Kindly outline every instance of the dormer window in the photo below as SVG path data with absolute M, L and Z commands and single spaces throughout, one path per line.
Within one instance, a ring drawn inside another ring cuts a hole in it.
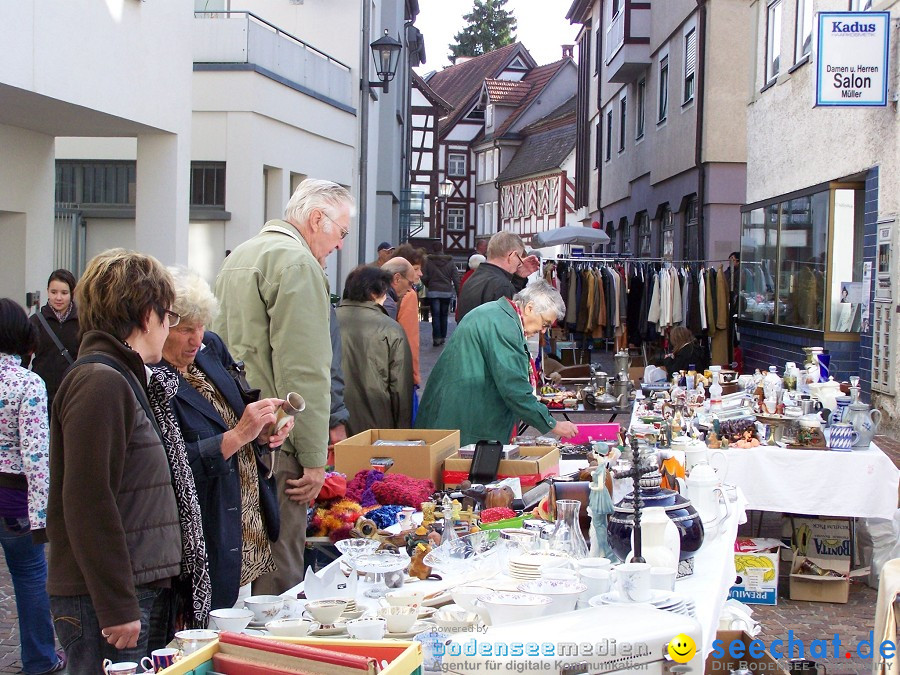
M 476 106 L 466 115 L 466 119 L 468 120 L 483 121 L 485 118 L 485 111 L 483 107 Z
M 489 103 L 486 107 L 485 116 L 485 123 L 487 127 L 493 126 L 494 112 L 494 105 Z

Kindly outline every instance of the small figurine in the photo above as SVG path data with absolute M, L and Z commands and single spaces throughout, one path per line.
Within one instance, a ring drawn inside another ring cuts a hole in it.
M 423 515 L 422 525 L 426 527 L 434 523 L 436 519 L 435 514 L 436 504 L 430 501 L 428 502 L 422 502 L 420 505 Z
M 414 577 L 424 580 L 431 574 L 432 568 L 424 563 L 424 557 L 432 550 L 432 546 L 428 543 L 422 542 L 416 546 L 411 555 L 412 559 L 409 566 L 409 574 Z

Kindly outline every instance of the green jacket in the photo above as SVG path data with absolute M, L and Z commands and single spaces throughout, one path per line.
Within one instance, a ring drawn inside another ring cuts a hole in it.
M 352 435 L 374 428 L 393 428 L 408 429 L 411 425 L 413 382 L 412 357 L 405 331 L 397 322 L 389 318 L 382 307 L 374 302 L 359 302 L 343 300 L 336 311 L 340 328 L 342 347 L 342 366 L 345 378 L 344 401 L 349 413 L 348 434 Z
M 332 353 L 329 329 L 330 316 L 328 283 L 323 270 L 306 243 L 293 226 L 281 220 L 268 221 L 259 234 L 237 247 L 226 259 L 216 281 L 215 293 L 220 305 L 220 312 L 213 327 L 228 347 L 235 359 L 245 361 L 248 383 L 262 390 L 262 397 L 283 397 L 290 392 L 298 392 L 306 402 L 306 409 L 295 418 L 294 429 L 282 448 L 285 452 L 295 455 L 301 466 L 315 468 L 325 466 L 328 441 L 330 404 L 330 371 Z
M 530 360 L 521 322 L 509 301 L 502 298 L 472 309 L 456 329 L 428 378 L 416 421 L 417 428 L 446 429 L 459 429 L 463 446 L 482 440 L 509 441 L 519 420 L 524 420 L 544 434 L 557 425 L 545 406 L 534 395 L 529 379 Z

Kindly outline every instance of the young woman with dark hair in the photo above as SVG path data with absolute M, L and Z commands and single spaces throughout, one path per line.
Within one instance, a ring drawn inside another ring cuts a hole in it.
M 47 303 L 32 316 L 31 320 L 38 330 L 38 342 L 31 367 L 44 381 L 47 387 L 49 410 L 67 368 L 77 357 L 80 338 L 80 331 L 77 308 L 73 300 L 76 284 L 75 276 L 67 269 L 57 269 L 49 276 L 47 289 L 48 295 Z

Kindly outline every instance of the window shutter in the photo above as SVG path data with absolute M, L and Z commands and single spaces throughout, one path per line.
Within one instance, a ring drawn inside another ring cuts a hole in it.
M 692 30 L 687 35 L 685 39 L 685 77 L 691 74 L 695 71 L 696 59 L 696 30 Z

